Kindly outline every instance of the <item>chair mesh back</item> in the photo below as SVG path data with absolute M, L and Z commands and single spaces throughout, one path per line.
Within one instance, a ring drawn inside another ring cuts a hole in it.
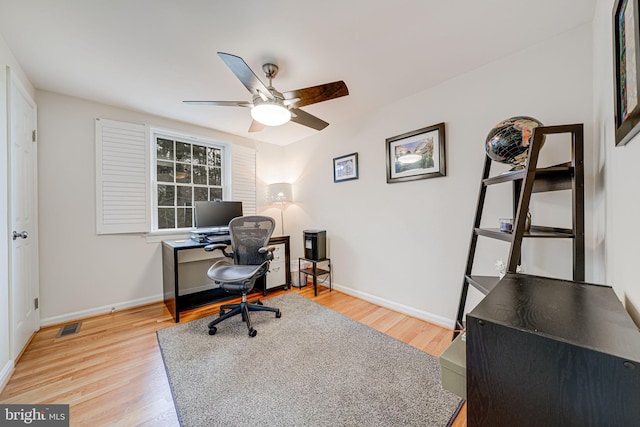
M 260 254 L 258 251 L 259 248 L 267 246 L 275 225 L 273 218 L 262 216 L 245 216 L 235 218 L 229 224 L 229 229 L 232 246 L 234 254 L 234 263 L 240 265 L 259 265 L 267 260 L 267 254 Z

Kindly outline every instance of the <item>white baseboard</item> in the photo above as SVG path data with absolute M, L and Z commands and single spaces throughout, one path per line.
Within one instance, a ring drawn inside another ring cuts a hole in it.
M 63 323 L 80 319 L 101 314 L 109 313 L 113 310 L 120 310 L 143 305 L 160 301 L 164 298 L 162 294 L 157 295 L 108 305 L 74 312 L 62 315 L 41 318 L 40 322 L 41 326 L 46 326 Z
M 5 365 L 0 373 L 0 391 L 1 393 L 4 389 L 13 371 L 14 367 L 14 362 L 13 360 L 9 360 Z
M 332 287 L 345 293 L 390 309 L 430 322 L 449 329 L 453 329 L 455 325 L 455 319 L 450 319 L 392 301 L 338 284 L 334 282 Z M 322 286 L 328 287 L 328 284 L 322 284 Z
M 408 306 L 338 284 L 334 282 L 332 287 L 348 294 L 387 308 L 451 329 L 455 327 L 455 320 L 447 318 Z M 120 310 L 143 305 L 164 300 L 163 294 L 159 295 L 88 309 L 57 316 L 46 317 L 40 320 L 41 326 L 46 326 L 68 322 L 92 316 L 111 312 L 113 309 Z M 319 286 L 328 287 L 328 283 L 317 282 Z

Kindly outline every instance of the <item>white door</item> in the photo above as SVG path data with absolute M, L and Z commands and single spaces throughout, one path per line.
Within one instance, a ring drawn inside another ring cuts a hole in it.
M 12 242 L 10 255 L 11 259 L 11 268 L 10 301 L 12 313 L 12 335 L 11 356 L 15 360 L 30 339 L 33 333 L 39 329 L 40 320 L 36 305 L 39 292 L 37 195 L 37 183 L 36 104 L 15 75 L 9 69 L 10 83 L 8 112 L 9 118 L 10 183 L 10 221 Z

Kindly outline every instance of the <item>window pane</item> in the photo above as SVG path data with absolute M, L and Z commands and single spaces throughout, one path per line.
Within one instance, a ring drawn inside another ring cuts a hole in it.
M 214 200 L 219 199 L 217 200 L 222 200 L 222 189 L 220 188 L 210 188 L 210 200 Z
M 177 208 L 177 228 L 192 227 L 192 208 Z
M 191 183 L 191 165 L 185 164 L 181 164 L 177 163 L 176 166 L 176 182 L 181 183 Z
M 222 184 L 221 176 L 221 172 L 220 168 L 209 168 L 209 185 L 212 186 L 221 186 Z
M 194 190 L 194 201 L 207 201 L 208 199 L 208 188 L 206 187 L 195 187 Z
M 195 166 L 194 164 L 193 169 L 193 183 L 195 184 L 206 185 L 207 183 L 206 167 L 204 166 Z
M 158 229 L 189 228 L 193 226 L 193 201 L 222 200 L 224 191 L 223 184 L 223 158 L 224 149 L 202 145 L 198 142 L 187 139 L 178 142 L 170 137 L 156 137 L 156 172 L 155 179 L 157 186 L 157 205 Z
M 177 206 L 192 206 L 192 187 L 188 186 L 177 186 Z
M 160 229 L 175 228 L 175 208 L 158 208 L 158 228 Z
M 175 206 L 175 186 L 171 185 L 158 185 L 158 206 Z
M 203 146 L 193 145 L 193 164 L 206 165 L 206 147 Z
M 163 139 L 158 137 L 157 142 L 157 160 L 174 160 L 173 144 L 172 140 Z
M 161 182 L 174 182 L 174 163 L 170 162 L 158 161 L 157 164 L 157 180 Z
M 208 164 L 210 166 L 221 166 L 221 150 L 219 149 L 211 148 L 207 148 L 207 152 Z
M 180 142 L 176 142 L 176 161 L 181 162 L 187 163 L 191 163 L 191 144 L 184 143 Z

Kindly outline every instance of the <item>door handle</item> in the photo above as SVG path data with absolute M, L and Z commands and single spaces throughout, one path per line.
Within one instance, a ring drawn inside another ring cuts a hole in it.
M 18 231 L 13 231 L 13 240 L 15 240 L 19 238 L 25 239 L 28 238 L 28 234 L 27 231 L 17 232 Z

